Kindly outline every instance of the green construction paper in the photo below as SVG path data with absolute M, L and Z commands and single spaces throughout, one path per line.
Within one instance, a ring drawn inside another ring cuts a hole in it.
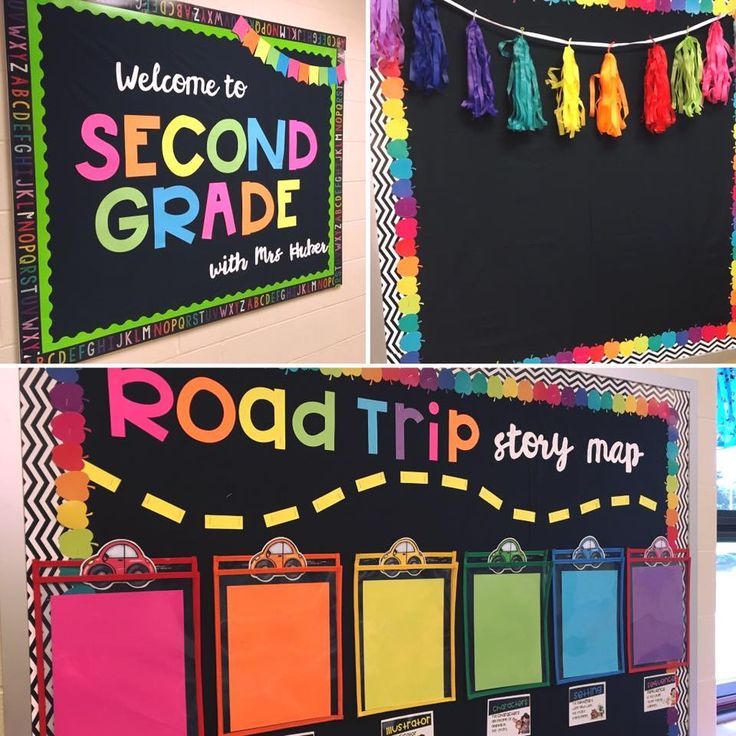
M 541 635 L 541 582 L 539 573 L 517 574 L 484 574 L 475 576 L 473 602 L 475 691 L 481 691 L 537 683 L 543 680 L 542 646 Z

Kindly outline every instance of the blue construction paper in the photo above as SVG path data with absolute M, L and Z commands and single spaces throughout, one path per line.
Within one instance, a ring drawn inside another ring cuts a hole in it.
M 619 614 L 618 571 L 614 570 L 585 570 L 561 571 L 562 674 L 564 678 L 595 676 L 618 671 L 620 667 L 619 658 Z

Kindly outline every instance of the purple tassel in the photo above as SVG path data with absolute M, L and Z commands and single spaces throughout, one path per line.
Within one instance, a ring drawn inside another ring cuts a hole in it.
M 380 61 L 387 62 L 397 62 L 402 65 L 404 61 L 404 42 L 403 38 L 404 30 L 400 20 L 399 13 L 398 0 L 372 0 L 371 5 L 371 63 L 375 68 Z
M 485 44 L 481 29 L 474 17 L 467 26 L 467 64 L 468 98 L 462 102 L 462 107 L 471 110 L 473 117 L 477 119 L 485 115 L 497 116 L 498 111 L 495 105 L 495 92 L 490 65 L 490 56 Z
M 448 57 L 435 0 L 417 0 L 413 17 L 413 25 L 415 40 L 415 47 L 412 55 L 410 69 L 410 79 L 417 89 L 427 92 L 438 91 L 446 87 L 449 81 L 448 72 Z

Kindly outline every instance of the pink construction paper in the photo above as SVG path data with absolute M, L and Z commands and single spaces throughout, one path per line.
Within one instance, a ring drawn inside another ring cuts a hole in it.
M 185 686 L 185 631 L 183 591 L 141 591 L 53 596 L 51 600 L 51 645 L 54 716 L 54 736 L 187 736 L 187 710 Z

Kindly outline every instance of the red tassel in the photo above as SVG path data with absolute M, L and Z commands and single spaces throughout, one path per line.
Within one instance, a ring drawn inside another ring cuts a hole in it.
M 675 113 L 672 107 L 670 84 L 668 69 L 668 63 L 665 50 L 660 44 L 655 44 L 648 50 L 644 79 L 644 107 L 643 118 L 645 126 L 649 132 L 659 134 L 664 132 L 676 122 Z

